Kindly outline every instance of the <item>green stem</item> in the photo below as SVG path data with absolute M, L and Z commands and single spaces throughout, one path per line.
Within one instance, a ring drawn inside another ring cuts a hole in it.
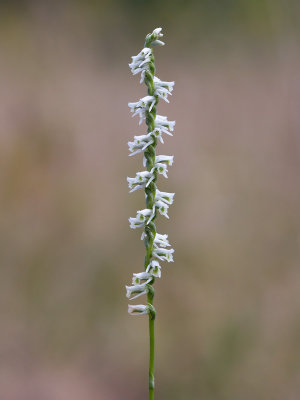
M 149 365 L 149 400 L 154 400 L 154 356 L 155 342 L 155 338 L 154 325 L 155 317 L 150 314 L 149 315 L 149 330 L 150 344 Z M 148 294 L 148 304 L 152 305 L 153 303 L 153 296 Z

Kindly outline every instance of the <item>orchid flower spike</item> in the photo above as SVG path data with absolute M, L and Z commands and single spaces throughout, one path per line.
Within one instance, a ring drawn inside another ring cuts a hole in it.
M 133 140 L 128 142 L 129 151 L 131 156 L 143 153 L 143 161 L 144 171 L 137 172 L 135 177 L 127 177 L 130 193 L 144 188 L 146 200 L 146 208 L 137 211 L 136 216 L 129 219 L 131 229 L 142 228 L 143 232 L 141 238 L 144 242 L 146 251 L 144 270 L 133 274 L 131 286 L 126 286 L 126 296 L 131 300 L 147 295 L 147 305 L 128 305 L 128 312 L 132 315 L 149 315 L 150 349 L 149 380 L 149 398 L 153 399 L 154 387 L 153 365 L 154 355 L 154 321 L 156 312 L 153 306 L 154 290 L 153 286 L 155 279 L 161 277 L 161 266 L 158 260 L 172 262 L 174 250 L 170 245 L 167 234 L 160 234 L 156 232 L 156 226 L 154 222 L 159 214 L 169 218 L 168 211 L 174 200 L 174 193 L 163 192 L 157 189 L 157 179 L 160 174 L 168 179 L 168 167 L 173 165 L 173 155 L 156 155 L 156 148 L 159 140 L 163 145 L 166 136 L 173 136 L 175 121 L 170 121 L 166 116 L 158 115 L 156 109 L 160 98 L 168 103 L 174 87 L 174 81 L 163 81 L 155 75 L 155 67 L 152 47 L 165 45 L 161 40 L 163 36 L 161 28 L 157 28 L 146 36 L 144 47 L 132 60 L 129 66 L 133 75 L 140 74 L 141 80 L 147 87 L 147 95 L 136 101 L 127 103 L 133 116 L 138 116 L 140 125 L 145 121 L 147 128 L 147 133 L 143 132 L 139 135 L 134 136 Z

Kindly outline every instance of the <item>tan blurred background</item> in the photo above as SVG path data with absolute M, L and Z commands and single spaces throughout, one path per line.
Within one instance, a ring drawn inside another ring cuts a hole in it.
M 128 194 L 126 178 L 141 170 L 141 157 L 128 158 L 127 142 L 135 135 L 144 133 L 137 120 L 131 118 L 127 103 L 145 95 L 145 89 L 130 72 L 127 62 L 142 49 L 145 34 L 160 26 L 164 28 L 166 47 L 156 49 L 157 74 L 161 79 L 177 81 L 170 105 L 159 103 L 159 113 L 177 121 L 174 137 L 158 147 L 159 154 L 175 154 L 175 165 L 169 169 L 169 180 L 159 179 L 160 190 L 176 192 L 175 203 L 170 209 L 170 221 L 160 219 L 157 225 L 160 233 L 168 233 L 175 250 L 175 263 L 163 265 L 163 278 L 156 283 L 157 333 L 156 368 L 157 400 L 298 400 L 300 396 L 300 193 L 299 178 L 300 156 L 300 102 L 299 1 L 286 0 L 193 0 L 58 1 L 1 1 L 0 12 L 0 235 L 1 239 L 0 322 L 0 400 L 141 400 L 147 398 L 148 335 L 146 318 L 128 317 L 124 285 L 130 282 L 132 273 L 142 269 L 144 251 L 139 232 L 130 230 L 127 219 L 144 205 L 143 193 Z

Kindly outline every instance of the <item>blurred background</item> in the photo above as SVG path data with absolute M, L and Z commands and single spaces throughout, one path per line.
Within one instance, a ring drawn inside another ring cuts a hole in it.
M 157 74 L 161 79 L 177 81 L 170 104 L 159 104 L 159 113 L 177 121 L 174 138 L 167 137 L 164 145 L 159 145 L 158 154 L 175 154 L 175 163 L 169 170 L 169 180 L 160 177 L 159 189 L 176 193 L 175 203 L 170 209 L 170 220 L 158 219 L 159 233 L 167 233 L 176 251 L 174 264 L 164 263 L 162 279 L 156 282 L 155 304 L 157 311 L 156 385 L 157 399 L 188 400 L 296 400 L 300 398 L 300 191 L 299 178 L 300 156 L 300 70 L 299 31 L 300 3 L 296 0 L 140 0 L 48 1 L 2 0 L 0 7 L 0 226 L 1 265 L 0 298 L 0 400 L 141 400 L 147 398 L 148 333 L 147 318 L 128 317 L 124 285 L 130 283 L 132 273 L 142 271 L 144 250 L 139 231 L 129 230 L 128 218 L 144 205 L 144 193 L 128 194 L 127 177 L 142 169 L 142 156 L 128 158 L 127 142 L 135 135 L 145 133 L 137 118 L 132 119 L 127 104 L 145 95 L 145 87 L 129 72 L 128 61 L 142 49 L 145 35 L 162 25 L 166 46 L 155 50 Z

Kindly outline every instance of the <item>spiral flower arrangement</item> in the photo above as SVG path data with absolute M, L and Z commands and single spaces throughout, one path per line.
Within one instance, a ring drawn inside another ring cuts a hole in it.
M 130 228 L 144 228 L 141 238 L 144 242 L 146 250 L 144 265 L 144 271 L 133 274 L 132 285 L 126 287 L 127 296 L 131 301 L 143 295 L 147 295 L 147 304 L 133 305 L 128 305 L 128 312 L 132 315 L 138 315 L 149 314 L 150 355 L 149 364 L 149 400 L 154 400 L 154 323 L 156 312 L 153 304 L 155 279 L 161 277 L 161 267 L 158 260 L 172 262 L 174 250 L 170 246 L 167 234 L 160 234 L 156 232 L 155 220 L 158 213 L 169 219 L 168 212 L 169 206 L 173 203 L 174 193 L 163 192 L 157 189 L 156 183 L 159 174 L 167 178 L 168 166 L 173 164 L 173 156 L 161 155 L 156 155 L 156 148 L 158 140 L 164 144 L 164 135 L 172 135 L 176 121 L 169 121 L 166 116 L 156 115 L 156 108 L 160 98 L 169 103 L 168 97 L 173 91 L 174 82 L 163 81 L 155 76 L 155 65 L 152 47 L 165 45 L 160 39 L 163 35 L 161 32 L 162 28 L 157 28 L 151 33 L 146 36 L 144 47 L 138 55 L 132 57 L 132 61 L 129 66 L 133 75 L 141 74 L 140 83 L 145 82 L 149 94 L 136 102 L 128 103 L 133 116 L 138 115 L 140 126 L 144 120 L 147 126 L 147 134 L 135 136 L 133 141 L 128 143 L 130 156 L 143 153 L 143 165 L 147 170 L 138 172 L 134 178 L 127 177 L 130 193 L 140 189 L 145 189 L 146 208 L 138 211 L 136 217 L 129 218 Z

